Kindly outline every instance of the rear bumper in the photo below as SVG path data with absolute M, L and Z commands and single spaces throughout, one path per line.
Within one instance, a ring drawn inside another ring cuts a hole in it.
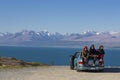
M 104 67 L 100 66 L 102 67 L 93 67 L 87 66 L 89 67 L 84 66 L 80 66 L 76 68 L 78 69 L 76 70 L 91 70 L 95 71 L 104 70 Z

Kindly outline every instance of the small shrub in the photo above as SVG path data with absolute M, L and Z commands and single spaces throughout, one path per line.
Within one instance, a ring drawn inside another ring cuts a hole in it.
M 17 60 L 17 59 L 13 57 L 14 58 L 10 58 L 13 60 Z
M 2 63 L 0 63 L 0 66 L 2 66 Z
M 35 62 L 31 62 L 30 65 L 33 66 L 40 66 L 40 63 Z

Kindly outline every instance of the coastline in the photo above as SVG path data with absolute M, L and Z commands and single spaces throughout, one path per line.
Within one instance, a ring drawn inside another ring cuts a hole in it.
M 8 68 L 12 69 L 13 68 L 18 68 L 31 67 L 44 66 L 48 66 L 48 64 L 41 63 L 35 62 L 26 62 L 22 60 L 16 59 L 18 58 L 10 57 L 0 57 L 0 69 Z

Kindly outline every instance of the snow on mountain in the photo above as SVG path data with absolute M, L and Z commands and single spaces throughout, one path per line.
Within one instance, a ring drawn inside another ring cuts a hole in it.
M 119 34 L 119 32 L 110 32 L 111 35 Z
M 6 43 L 8 44 L 19 43 L 34 42 L 39 42 L 43 41 L 41 42 L 45 41 L 50 42 L 48 41 L 57 42 L 54 44 L 57 44 L 62 41 L 63 42 L 65 43 L 62 43 L 59 45 L 63 44 L 67 44 L 67 42 L 76 42 L 80 41 L 84 42 L 88 41 L 86 42 L 96 42 L 101 43 L 101 42 L 105 43 L 103 42 L 108 43 L 116 43 L 116 44 L 120 43 L 120 32 L 104 32 L 88 31 L 80 33 L 64 34 L 66 35 L 61 34 L 57 32 L 53 33 L 47 32 L 49 31 L 43 31 L 37 32 L 30 30 L 32 31 L 24 30 L 23 31 L 14 33 L 0 33 L 0 44 Z M 45 42 L 44 44 L 46 44 Z
M 109 46 L 119 46 L 120 44 L 120 32 L 110 33 L 112 32 L 102 32 L 90 31 L 86 31 L 88 32 L 79 33 L 75 33 L 67 35 L 61 40 L 65 41 L 63 40 L 68 41 L 81 42 L 79 41 L 84 42 L 85 42 L 84 44 L 86 44 L 87 41 L 88 42 L 92 43 L 90 42 L 101 44 L 105 44 Z
M 7 40 L 11 41 L 9 40 L 16 41 L 42 41 L 47 40 L 45 41 L 54 40 L 58 40 L 62 38 L 64 36 L 60 34 L 56 32 L 57 33 L 51 33 L 47 31 L 39 31 L 41 32 L 30 31 L 24 30 L 24 31 L 13 33 L 15 34 L 9 33 L 0 33 L 0 37 L 1 35 L 0 40 L 2 40 L 2 39 L 7 41 Z
M 87 41 L 92 40 L 94 41 L 98 39 L 99 40 L 103 39 L 107 39 L 108 37 L 108 39 L 112 38 L 110 39 L 115 38 L 120 38 L 120 32 L 103 32 L 89 31 L 84 32 L 80 33 L 75 33 L 63 35 L 59 33 L 55 32 L 56 33 L 51 33 L 47 31 L 42 31 L 38 32 L 32 31 L 22 30 L 24 31 L 13 33 L 0 33 L 0 41 L 2 36 L 3 39 L 10 40 L 24 40 L 28 41 L 35 40 L 72 40 L 70 41 L 74 40 L 72 41 L 77 40 L 86 40 L 84 41 L 89 40 Z
M 4 34 L 2 33 L 0 33 L 0 37 L 4 36 Z
M 80 34 L 87 35 L 96 35 L 98 33 L 95 31 L 87 31 Z

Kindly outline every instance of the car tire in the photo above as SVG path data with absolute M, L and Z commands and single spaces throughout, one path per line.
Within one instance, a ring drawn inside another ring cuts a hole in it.
M 70 69 L 73 70 L 75 70 L 73 69 L 75 68 L 70 66 Z
M 77 70 L 77 72 L 80 72 L 80 70 Z

